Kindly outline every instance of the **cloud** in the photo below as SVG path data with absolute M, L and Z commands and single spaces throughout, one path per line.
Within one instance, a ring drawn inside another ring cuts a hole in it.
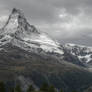
M 73 15 L 68 13 L 64 10 L 64 12 L 61 12 L 58 16 L 59 18 L 57 22 L 56 23 L 44 25 L 45 26 L 41 25 L 41 28 L 42 26 L 43 30 L 47 30 L 45 31 L 50 30 L 55 32 L 52 32 L 52 36 L 55 35 L 58 37 L 63 38 L 61 39 L 68 38 L 72 38 L 76 37 L 76 34 L 81 35 L 81 34 L 89 32 L 88 30 L 91 30 L 92 28 L 91 24 L 92 26 L 92 17 L 85 14 L 85 10 L 84 12 L 81 8 L 80 11 L 81 12 L 77 15 Z M 61 36 L 62 37 L 59 36 L 60 34 Z
M 2 15 L 4 16 L 9 15 L 10 12 L 13 7 L 16 7 L 22 9 L 24 11 L 25 15 L 30 23 L 36 25 L 38 29 L 47 33 L 52 37 L 58 40 L 62 43 L 65 43 L 69 41 L 75 43 L 81 44 L 82 43 L 86 45 L 92 45 L 91 43 L 92 37 L 92 0 L 0 0 L 0 16 Z

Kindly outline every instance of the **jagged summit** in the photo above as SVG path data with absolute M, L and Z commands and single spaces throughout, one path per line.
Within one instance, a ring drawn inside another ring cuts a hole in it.
M 22 10 L 15 8 L 13 8 L 11 13 L 9 17 L 9 19 L 12 18 L 18 19 L 18 20 L 22 19 L 26 21 L 27 22 L 23 12 Z
M 8 19 L 8 20 L 3 28 L 1 32 L 1 34 L 12 34 L 10 33 L 15 34 L 17 31 L 19 33 L 20 30 L 23 34 L 24 31 L 31 32 L 39 33 L 37 29 L 36 30 L 35 26 L 31 25 L 28 23 L 26 18 L 25 17 L 23 12 L 22 11 L 22 10 L 14 8 L 11 13 Z
M 22 10 L 21 10 L 14 8 L 11 13 L 8 19 L 8 21 L 7 21 L 5 26 L 7 26 L 12 20 L 12 22 L 16 22 L 18 25 L 19 20 L 22 19 L 26 21 L 26 18 L 25 18 L 23 13 Z
M 20 15 L 24 15 L 22 11 L 22 10 L 15 8 L 12 9 L 12 14 L 16 13 Z

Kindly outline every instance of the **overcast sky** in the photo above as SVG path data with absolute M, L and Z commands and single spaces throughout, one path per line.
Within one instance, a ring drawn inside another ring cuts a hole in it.
M 6 16 L 8 16 L 13 8 L 15 7 L 16 8 L 22 9 L 26 17 L 30 23 L 36 25 L 38 29 L 47 33 L 55 39 L 62 43 L 60 44 L 67 43 L 73 43 L 85 45 L 92 46 L 92 0 L 0 0 L 0 21 L 3 20 L 5 20 Z

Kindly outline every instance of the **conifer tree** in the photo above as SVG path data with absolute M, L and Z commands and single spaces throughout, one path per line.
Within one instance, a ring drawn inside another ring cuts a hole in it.
M 5 86 L 4 82 L 0 82 L 0 92 L 6 92 Z
M 9 92 L 14 92 L 14 88 L 13 87 L 9 89 Z
M 52 85 L 50 87 L 49 85 L 48 92 L 56 92 L 56 88 Z
M 35 91 L 35 88 L 31 85 L 30 85 L 27 90 L 27 92 L 31 92 Z
M 62 88 L 61 90 L 60 88 L 60 92 L 63 92 Z
M 43 83 L 40 89 L 40 91 L 44 91 L 47 92 L 49 87 L 47 83 Z
M 22 92 L 22 90 L 20 86 L 21 85 L 16 85 L 15 90 L 14 88 L 14 92 Z
M 77 92 L 73 90 L 72 92 Z

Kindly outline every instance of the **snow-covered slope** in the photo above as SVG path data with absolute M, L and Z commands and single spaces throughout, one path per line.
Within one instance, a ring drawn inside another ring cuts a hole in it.
M 86 63 L 87 64 L 92 62 L 92 47 L 88 47 L 80 45 L 73 44 L 67 43 L 67 45 L 66 43 L 64 47 L 68 50 L 66 51 L 70 52 L 73 56 L 76 56 L 82 63 Z
M 10 15 L 8 20 L 3 28 L 1 29 L 0 34 L 0 45 L 1 47 L 6 44 L 9 43 L 10 43 L 15 46 L 19 47 L 30 52 L 31 51 L 39 51 L 37 50 L 48 52 L 50 53 L 61 54 L 61 55 L 64 54 L 64 53 L 60 45 L 58 45 L 60 44 L 54 41 L 49 37 L 48 36 L 48 35 L 37 30 L 34 25 L 31 25 L 29 24 L 24 16 L 24 15 L 21 10 L 17 9 L 14 8 L 12 11 L 12 13 Z

